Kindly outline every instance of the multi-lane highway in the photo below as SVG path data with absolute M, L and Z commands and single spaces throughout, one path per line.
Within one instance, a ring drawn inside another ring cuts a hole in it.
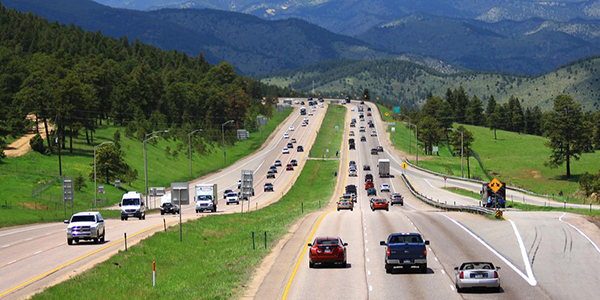
M 109 257 L 124 247 L 123 234 L 127 233 L 129 246 L 163 229 L 164 224 L 170 226 L 178 224 L 180 216 L 151 214 L 144 220 L 131 219 L 127 221 L 112 219 L 106 220 L 106 242 L 101 244 L 83 242 L 69 247 L 66 242 L 66 225 L 61 223 L 38 224 L 0 230 L 0 294 L 0 298 L 13 299 L 25 297 L 76 274 Z M 293 184 L 294 180 L 300 173 L 327 108 L 317 108 L 313 116 L 301 116 L 298 109 L 299 105 L 295 105 L 295 110 L 279 127 L 259 151 L 216 173 L 208 175 L 190 182 L 190 200 L 194 197 L 194 184 L 205 183 L 217 183 L 219 191 L 219 201 L 217 214 L 241 212 L 243 205 L 225 205 L 222 192 L 227 189 L 235 190 L 242 170 L 254 170 L 255 197 L 251 198 L 250 203 L 244 202 L 244 212 L 250 207 L 251 211 L 277 201 Z M 210 215 L 211 213 L 195 213 L 193 201 L 190 205 L 182 207 L 182 216 L 184 221 Z M 280 167 L 275 179 L 266 179 L 266 173 L 277 159 L 281 160 L 284 167 Z M 298 141 L 288 154 L 283 154 L 282 150 L 293 137 Z M 294 171 L 285 171 L 285 166 L 291 159 L 297 159 L 298 165 Z M 263 186 L 266 181 L 274 184 L 274 192 L 263 192 Z M 309 124 L 305 127 L 301 126 L 304 117 L 309 117 Z M 306 152 L 296 152 L 297 145 L 302 145 Z M 285 132 L 289 133 L 289 139 L 284 138 Z M 289 126 L 294 126 L 295 130 L 289 131 Z
M 484 216 L 456 212 L 450 213 L 436 210 L 412 196 L 400 178 L 401 153 L 394 151 L 386 137 L 383 123 L 374 105 L 366 103 L 372 108 L 378 137 L 371 137 L 369 127 L 366 133 L 359 133 L 358 128 L 372 118 L 367 116 L 365 122 L 358 121 L 355 129 L 346 125 L 344 149 L 342 153 L 342 168 L 347 171 L 349 160 L 357 161 L 358 177 L 347 177 L 347 172 L 342 172 L 344 185 L 353 183 L 359 187 L 358 203 L 354 210 L 336 211 L 334 203 L 322 211 L 315 222 L 306 222 L 296 232 L 274 260 L 273 272 L 267 274 L 254 295 L 254 299 L 306 299 L 315 297 L 333 299 L 573 299 L 596 298 L 600 290 L 600 280 L 594 274 L 600 262 L 600 235 L 596 225 L 577 215 L 554 212 L 507 212 L 505 221 L 492 220 Z M 424 274 L 414 271 L 402 271 L 387 275 L 384 268 L 385 249 L 378 244 L 393 232 L 417 232 L 432 243 L 428 248 L 428 271 Z M 489 261 L 502 268 L 499 272 L 502 287 L 500 292 L 477 291 L 458 293 L 455 289 L 454 268 L 466 261 Z M 348 244 L 348 264 L 346 268 L 331 267 L 309 268 L 306 244 L 318 236 L 339 237 Z M 472 205 L 477 203 L 471 199 L 453 194 L 435 185 L 441 178 L 416 170 L 407 170 L 406 175 L 420 192 L 434 199 Z M 388 183 L 393 191 L 404 194 L 405 206 L 392 206 L 389 211 L 371 211 L 364 187 L 364 176 L 367 172 L 374 175 L 378 196 L 389 198 L 390 193 L 379 193 L 381 183 Z M 391 158 L 393 178 L 377 178 L 377 167 L 378 158 Z M 349 150 L 347 143 L 351 129 L 356 135 L 357 150 Z M 382 145 L 386 151 L 371 156 L 371 148 Z M 358 109 L 348 110 L 346 119 L 358 118 Z M 370 165 L 372 171 L 362 171 L 365 164 Z M 363 134 L 367 141 L 359 142 Z M 349 106 L 357 106 L 356 101 Z

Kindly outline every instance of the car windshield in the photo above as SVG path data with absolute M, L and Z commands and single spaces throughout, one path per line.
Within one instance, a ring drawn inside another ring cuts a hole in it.
M 122 200 L 122 204 L 123 206 L 132 205 L 138 205 L 140 204 L 140 200 L 138 199 L 124 199 Z
M 78 216 L 73 216 L 71 220 L 71 223 L 78 222 L 95 222 L 95 216 L 91 215 L 82 215 Z
M 462 264 L 461 268 L 459 269 L 463 270 L 482 269 L 487 270 L 491 270 L 495 269 L 493 264 L 492 263 L 482 262 L 473 262 L 471 263 L 466 263 Z
M 405 243 L 423 243 L 423 241 L 421 237 L 416 235 L 408 235 L 404 236 L 393 236 L 391 237 L 389 242 L 390 244 Z
M 210 195 L 199 195 L 198 197 L 197 195 L 197 200 L 200 201 L 208 201 L 206 200 L 210 201 L 212 200 L 212 196 Z
M 317 240 L 316 244 L 323 246 L 334 245 L 338 245 L 338 240 L 336 239 L 320 239 L 322 240 Z

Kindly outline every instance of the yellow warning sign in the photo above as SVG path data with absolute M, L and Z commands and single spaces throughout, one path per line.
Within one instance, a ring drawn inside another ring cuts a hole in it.
M 389 114 L 388 112 L 385 112 L 385 115 L 386 117 L 390 115 Z
M 401 164 L 401 166 L 404 170 L 405 169 L 409 166 L 404 162 Z
M 488 185 L 494 192 L 494 193 L 498 192 L 498 190 L 502 188 L 503 184 L 496 178 L 494 178 L 490 183 L 489 181 Z

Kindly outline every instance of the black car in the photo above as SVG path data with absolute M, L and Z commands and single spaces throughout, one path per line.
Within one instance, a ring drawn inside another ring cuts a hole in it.
M 373 179 L 373 175 L 371 174 L 366 174 L 365 177 L 365 181 L 366 183 L 369 179 L 370 180 L 372 181 Z
M 366 171 L 370 171 L 371 170 L 369 165 L 364 164 L 366 165 L 363 166 L 363 170 Z
M 175 214 L 179 213 L 179 208 L 178 206 L 171 203 L 163 203 L 161 206 L 161 215 L 168 214 L 170 213 Z
M 371 154 L 374 155 L 378 155 L 379 151 L 378 152 L 377 148 L 372 148 L 371 150 Z
M 306 103 L 303 101 L 302 100 L 301 105 L 304 105 Z
M 353 143 L 351 144 L 349 144 L 349 150 L 356 150 L 355 144 Z
M 365 136 L 361 136 L 360 141 L 362 142 L 366 142 L 366 137 Z
M 291 142 L 287 144 L 287 148 L 289 149 L 293 149 L 294 147 L 293 142 L 292 144 Z
M 291 165 L 293 166 L 297 166 L 298 164 L 297 160 L 296 159 L 292 159 L 290 162 Z
M 266 177 L 268 179 L 275 179 L 275 172 L 272 171 L 274 170 L 269 170 Z
M 371 111 L 371 107 L 369 107 L 368 106 L 367 111 Z
M 379 152 L 383 152 L 384 151 L 382 146 L 378 146 L 377 148 L 376 146 L 377 151 Z
M 369 126 L 369 128 L 374 128 L 374 126 L 375 128 L 374 123 L 370 123 Z
M 264 192 L 272 192 L 274 191 L 274 187 L 272 183 L 265 183 L 264 186 Z
M 304 152 L 303 146 L 298 146 L 297 148 L 297 152 Z
M 277 168 L 278 167 L 272 166 L 271 166 L 269 170 L 269 172 L 278 173 Z
M 350 126 L 351 127 L 356 127 L 355 123 L 351 123 Z
M 365 104 L 364 101 L 361 101 L 360 104 L 363 105 Z
M 226 199 L 226 195 L 233 192 L 234 191 L 230 189 L 226 189 L 223 194 L 223 198 Z

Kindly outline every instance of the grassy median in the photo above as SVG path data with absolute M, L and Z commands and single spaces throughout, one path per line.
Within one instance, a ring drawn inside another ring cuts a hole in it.
M 64 217 L 61 182 L 58 176 L 58 158 L 56 154 L 47 156 L 31 151 L 24 156 L 5 159 L 0 166 L 0 189 L 4 192 L 0 204 L 0 228 L 10 226 L 41 222 L 61 221 Z M 169 187 L 171 182 L 188 181 L 223 168 L 223 149 L 215 144 L 206 155 L 200 155 L 196 152 L 193 156 L 193 176 L 190 177 L 187 147 L 182 147 L 182 141 L 160 139 L 156 145 L 148 144 L 148 183 L 150 187 Z M 95 143 L 112 141 L 115 131 L 121 130 L 121 148 L 125 154 L 125 161 L 138 172 L 138 179 L 130 184 L 125 184 L 119 189 L 98 180 L 98 185 L 104 185 L 106 194 L 99 194 L 99 207 L 116 204 L 126 190 L 144 191 L 144 171 L 142 143 L 136 139 L 126 137 L 124 127 L 104 126 L 95 131 Z M 68 150 L 63 150 L 62 167 L 64 176 L 76 177 L 80 172 L 85 179 L 86 186 L 74 194 L 74 212 L 90 209 L 94 203 L 94 182 L 87 177 L 93 169 L 93 147 L 86 144 L 85 136 L 74 137 L 74 150 L 71 155 Z M 249 140 L 227 147 L 228 166 L 260 148 L 279 124 L 291 113 L 291 108 L 283 112 L 275 112 L 267 125 L 263 129 L 262 135 L 258 132 L 251 132 Z M 47 184 L 47 188 L 33 197 L 31 192 Z M 119 212 L 102 211 L 104 216 L 117 216 Z M 70 207 L 66 216 L 70 216 Z M 196 136 L 202 136 L 201 131 Z
M 310 151 L 310 157 L 317 158 L 332 158 L 339 157 L 339 153 L 343 137 L 345 117 L 347 110 L 345 106 L 337 105 L 329 105 L 327 109 L 326 115 L 323 121 L 316 140 Z

